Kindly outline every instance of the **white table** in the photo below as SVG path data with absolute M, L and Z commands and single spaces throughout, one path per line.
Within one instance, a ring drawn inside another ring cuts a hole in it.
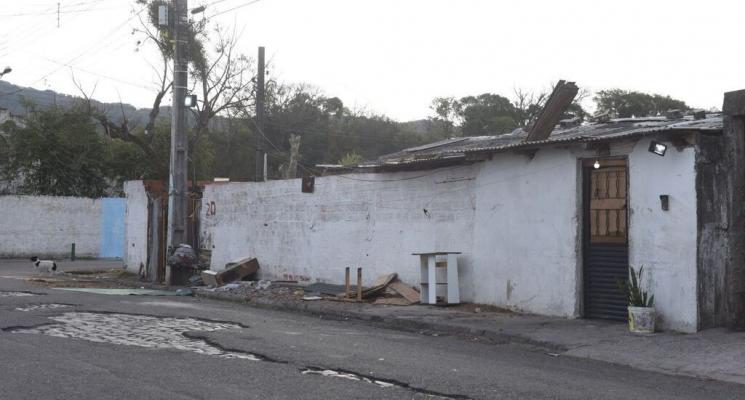
M 421 289 L 420 294 L 420 302 L 423 304 L 437 304 L 437 290 L 438 286 L 446 286 L 447 290 L 446 304 L 460 304 L 457 255 L 462 254 L 459 252 L 431 252 L 427 253 L 411 253 L 420 257 L 420 285 Z M 446 268 L 445 282 L 437 280 L 437 268 Z M 438 256 L 447 260 L 445 261 L 437 261 Z

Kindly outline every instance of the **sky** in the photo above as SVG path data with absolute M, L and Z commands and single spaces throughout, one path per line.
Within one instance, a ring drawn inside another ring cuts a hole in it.
M 742 29 L 745 1 L 729 0 L 688 1 L 520 0 L 189 0 L 189 8 L 206 5 L 205 14 L 211 23 L 240 32 L 239 50 L 254 58 L 258 46 L 265 46 L 271 78 L 287 83 L 309 83 L 327 95 L 339 97 L 348 108 L 385 115 L 400 122 L 432 116 L 430 105 L 434 97 L 476 95 L 490 91 L 511 98 L 516 88 L 542 92 L 558 79 L 567 79 L 590 91 L 617 88 L 663 94 L 684 100 L 691 106 L 708 109 L 721 107 L 723 92 L 745 88 L 745 43 Z M 142 108 L 152 105 L 159 57 L 152 46 L 137 46 L 139 22 L 135 0 L 61 0 L 58 28 L 57 0 L 0 0 L 0 67 L 9 66 L 14 70 L 2 78 L 14 84 L 72 94 L 79 94 L 72 77 L 98 100 L 109 102 L 123 101 Z

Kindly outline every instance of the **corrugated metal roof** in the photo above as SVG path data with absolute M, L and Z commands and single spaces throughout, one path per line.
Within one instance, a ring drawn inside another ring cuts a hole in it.
M 483 152 L 488 153 L 524 148 L 533 148 L 560 144 L 614 141 L 655 134 L 660 132 L 721 131 L 723 127 L 721 115 L 715 114 L 703 119 L 695 120 L 691 117 L 675 120 L 668 120 L 663 117 L 629 118 L 612 120 L 608 122 L 587 124 L 566 128 L 557 127 L 547 139 L 528 142 L 524 140 L 527 135 L 521 128 L 507 134 L 492 136 L 464 137 L 445 140 L 426 145 L 409 148 L 396 153 L 385 155 L 376 160 L 361 163 L 357 168 L 389 168 L 399 166 L 423 164 L 437 164 L 466 158 L 470 154 Z

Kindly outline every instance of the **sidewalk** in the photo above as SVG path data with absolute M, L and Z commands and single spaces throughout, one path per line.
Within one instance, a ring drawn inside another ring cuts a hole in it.
M 578 319 L 573 320 L 493 311 L 469 312 L 463 307 L 439 307 L 419 305 L 401 307 L 327 301 L 307 301 L 256 297 L 247 303 L 245 297 L 225 292 L 221 293 L 197 290 L 196 295 L 201 297 L 241 302 L 254 307 L 304 313 L 337 320 L 354 319 L 366 321 L 394 329 L 413 331 L 434 335 L 442 334 L 463 336 L 476 340 L 526 343 L 543 347 L 551 354 L 586 358 L 629 366 L 637 369 L 745 384 L 745 332 L 734 332 L 723 329 L 712 329 L 693 334 L 665 332 L 644 336 L 629 334 L 626 324 Z

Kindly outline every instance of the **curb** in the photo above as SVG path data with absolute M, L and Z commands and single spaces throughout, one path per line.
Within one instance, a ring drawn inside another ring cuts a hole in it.
M 569 348 L 550 342 L 538 340 L 525 336 L 484 329 L 474 328 L 453 324 L 428 322 L 417 320 L 371 315 L 362 312 L 333 310 L 323 307 L 323 304 L 301 303 L 276 303 L 248 301 L 243 296 L 227 293 L 217 293 L 194 290 L 195 297 L 216 300 L 233 302 L 254 308 L 274 311 L 287 312 L 312 316 L 338 321 L 354 320 L 374 324 L 380 327 L 401 331 L 418 333 L 430 336 L 449 335 L 470 338 L 484 338 L 496 344 L 515 343 L 539 347 L 551 352 L 564 352 Z

